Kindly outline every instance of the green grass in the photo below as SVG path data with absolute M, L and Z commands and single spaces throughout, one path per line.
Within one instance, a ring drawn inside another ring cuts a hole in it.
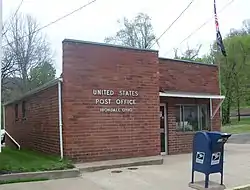
M 0 155 L 0 171 L 15 172 L 30 172 L 41 171 L 58 170 L 72 168 L 74 167 L 72 163 L 69 161 L 65 160 L 59 161 L 61 160 L 57 157 L 51 156 L 36 152 L 28 150 L 21 150 L 13 149 L 5 147 Z
M 244 133 L 250 133 L 250 118 L 241 118 L 241 120 L 242 121 L 238 122 L 237 118 L 233 118 L 232 120 L 231 118 L 231 124 L 223 126 L 222 129 L 223 132 L 231 133 L 235 134 Z

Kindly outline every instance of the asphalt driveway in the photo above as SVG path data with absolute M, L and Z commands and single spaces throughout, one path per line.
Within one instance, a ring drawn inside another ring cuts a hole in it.
M 250 144 L 250 133 L 244 133 L 242 134 L 234 134 L 228 139 L 228 143 L 241 144 Z
M 78 190 L 86 189 L 91 190 L 164 190 L 168 189 L 179 190 L 188 189 L 188 183 L 190 182 L 191 154 L 182 154 L 184 155 L 165 156 L 163 165 L 155 166 L 142 166 L 135 170 L 130 170 L 127 168 L 107 170 L 91 173 L 86 173 L 82 175 L 82 177 L 71 179 L 54 180 L 41 182 L 35 182 L 16 184 L 1 185 L 0 190 L 31 190 L 35 189 L 40 190 L 58 190 L 56 189 L 65 190 L 71 189 Z M 225 177 L 224 179 L 226 187 L 229 188 L 250 183 L 250 144 L 226 144 L 225 171 Z M 218 174 L 210 176 L 212 180 L 219 182 L 220 178 Z M 199 180 L 203 179 L 203 175 L 197 175 L 196 179 Z M 121 171 L 120 173 L 113 173 L 114 170 L 118 172 Z

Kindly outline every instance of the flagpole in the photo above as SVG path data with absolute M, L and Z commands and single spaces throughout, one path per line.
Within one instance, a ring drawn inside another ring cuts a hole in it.
M 218 37 L 217 36 L 218 29 L 219 31 L 218 21 L 216 9 L 216 0 L 214 0 L 214 15 L 215 19 L 216 33 L 216 41 L 217 43 L 218 38 L 217 40 Z M 220 66 L 220 62 L 216 59 L 216 55 L 215 58 L 215 62 L 217 63 L 218 67 L 218 72 L 219 82 L 220 96 L 221 94 L 221 79 Z M 219 52 L 218 44 L 216 43 L 216 53 L 218 54 Z
M 222 91 L 221 88 L 222 88 L 221 85 L 221 65 L 219 60 L 218 62 L 218 72 L 219 82 L 220 96 L 222 94 L 221 91 Z M 222 113 L 222 109 L 220 107 L 220 122 L 222 127 L 222 117 L 223 117 Z M 217 53 L 218 51 L 218 46 L 217 48 Z
M 218 55 L 219 51 L 218 38 L 218 32 L 220 35 L 218 20 L 216 8 L 216 0 L 214 0 L 214 15 L 215 19 L 216 33 L 216 48 L 215 61 L 216 62 L 218 67 L 218 72 L 219 84 L 220 96 L 222 93 L 221 94 L 222 89 L 220 88 L 222 88 L 221 81 L 221 65 L 219 60 L 217 59 L 216 58 L 217 57 L 216 54 Z M 222 117 L 222 109 L 220 109 L 220 118 Z M 221 122 L 221 126 L 222 124 L 222 119 L 220 119 Z M 222 38 L 221 39 L 222 41 Z M 222 42 L 223 44 L 223 41 Z

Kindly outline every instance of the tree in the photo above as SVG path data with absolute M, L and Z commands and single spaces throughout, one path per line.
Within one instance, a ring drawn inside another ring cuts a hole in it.
M 122 21 L 118 19 L 118 23 L 122 25 L 122 28 L 117 32 L 115 36 L 107 37 L 103 40 L 107 43 L 110 43 L 132 47 L 144 49 L 150 49 L 156 40 L 156 37 L 153 30 L 153 26 L 152 26 L 150 17 L 146 14 L 142 13 L 139 13 L 134 19 L 130 20 L 124 17 Z
M 193 60 L 193 61 L 197 58 L 198 58 L 199 53 L 200 51 L 201 45 L 197 45 L 199 46 L 196 48 L 190 48 L 188 44 L 187 47 L 187 48 L 184 52 L 183 54 L 182 52 L 180 57 L 178 54 L 178 49 L 173 50 L 175 51 L 175 59 L 176 59 L 191 60 L 189 61 Z
M 202 46 L 200 43 L 199 45 L 196 45 L 198 46 L 194 48 L 190 48 L 187 44 L 187 48 L 183 53 L 182 52 L 180 56 L 178 53 L 178 49 L 174 49 L 175 54 L 174 58 L 176 59 L 180 59 L 185 60 L 199 62 L 210 64 L 213 64 L 214 60 L 213 59 L 213 55 L 212 57 L 211 53 L 200 56 L 199 57 L 200 50 Z
M 230 32 L 224 40 L 224 44 L 228 55 L 226 59 L 218 52 L 214 54 L 218 63 L 220 63 L 221 73 L 221 78 L 220 78 L 222 86 L 222 91 L 224 95 L 225 93 L 226 98 L 223 104 L 223 123 L 225 124 L 230 122 L 230 112 L 233 107 L 237 108 L 238 114 L 238 120 L 240 120 L 240 107 L 245 104 L 248 97 L 250 96 L 246 92 L 250 90 L 248 86 L 250 79 L 250 58 L 249 60 L 250 52 L 250 35 L 242 32 L 244 30 L 235 30 L 235 29 L 230 31 Z
M 31 70 L 29 74 L 29 82 L 30 88 L 35 88 L 44 84 L 54 79 L 56 74 L 56 70 L 54 66 L 51 63 L 45 62 L 31 69 Z
M 238 115 L 238 120 L 240 120 L 240 108 L 243 106 L 250 105 L 250 40 L 250 20 L 245 20 L 241 29 L 231 29 L 223 41 L 227 52 L 227 57 L 222 56 L 220 52 L 216 51 L 217 44 L 214 42 L 209 52 L 205 55 L 199 57 L 199 51 L 201 46 L 191 49 L 188 47 L 186 51 L 179 56 L 178 53 L 178 48 L 175 52 L 175 58 L 179 59 L 195 61 L 212 64 L 215 63 L 220 66 L 220 76 L 221 90 L 222 94 L 226 97 L 223 103 L 222 107 L 222 111 L 223 115 L 222 120 L 223 124 L 230 123 L 230 114 L 232 109 L 237 109 Z
M 247 19 L 243 21 L 243 31 L 245 31 L 245 34 L 250 34 L 250 19 Z
M 199 51 L 201 46 L 191 49 L 188 47 L 186 51 L 179 56 L 177 48 L 175 51 L 175 58 L 179 59 L 195 61 L 212 64 L 215 63 L 219 65 L 220 69 L 220 74 L 219 78 L 221 85 L 221 90 L 222 94 L 226 97 L 223 103 L 222 108 L 222 120 L 223 124 L 230 123 L 230 114 L 232 109 L 237 109 L 238 115 L 238 121 L 240 121 L 240 108 L 243 106 L 250 106 L 250 41 L 250 19 L 243 21 L 243 26 L 239 29 L 231 29 L 223 41 L 225 47 L 227 52 L 227 57 L 222 56 L 220 52 L 216 51 L 217 44 L 214 42 L 209 52 L 205 55 L 199 57 Z
M 6 44 L 4 47 L 4 54 L 3 65 L 10 65 L 11 69 L 7 69 L 11 72 L 8 74 L 7 72 L 8 77 L 12 77 L 13 80 L 19 79 L 15 83 L 17 88 L 20 90 L 20 93 L 24 93 L 31 89 L 29 85 L 29 73 L 32 69 L 45 63 L 53 63 L 51 51 L 49 44 L 39 29 L 39 25 L 35 19 L 29 15 L 18 14 L 7 23 L 8 29 L 5 33 L 3 37 L 4 44 Z
M 4 46 L 3 51 L 2 67 L 1 70 L 1 81 L 3 86 L 5 86 L 8 82 L 7 78 L 8 79 L 11 75 L 12 76 L 13 72 L 14 74 L 16 70 L 15 65 L 13 52 L 9 51 L 7 47 L 6 49 Z
M 234 28 L 230 29 L 230 31 L 228 35 L 228 37 L 236 36 L 245 35 L 249 35 L 250 33 L 250 19 L 247 19 L 243 21 L 242 24 L 242 28 L 240 29 L 236 29 Z

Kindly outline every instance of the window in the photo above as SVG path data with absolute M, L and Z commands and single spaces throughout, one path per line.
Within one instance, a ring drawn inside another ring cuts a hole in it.
M 22 103 L 22 118 L 25 119 L 26 117 L 26 102 L 24 100 Z
M 15 104 L 15 119 L 17 122 L 18 118 L 18 104 Z
M 179 131 L 191 131 L 208 130 L 209 128 L 209 123 L 208 106 L 206 105 L 178 105 L 176 109 L 176 129 Z

